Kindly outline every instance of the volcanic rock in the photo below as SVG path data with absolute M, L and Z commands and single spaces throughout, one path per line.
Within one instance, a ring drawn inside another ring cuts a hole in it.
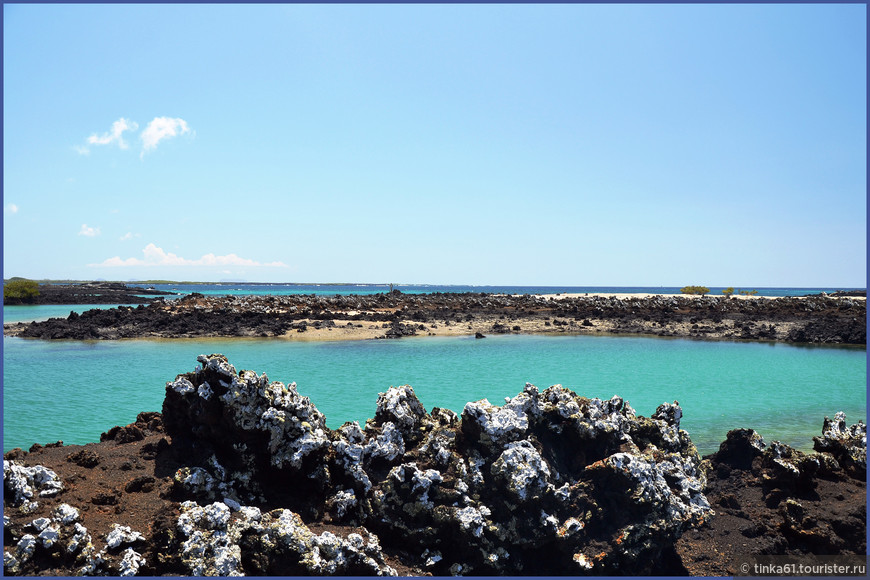
M 656 559 L 686 530 L 712 513 L 702 491 L 705 481 L 700 458 L 685 432 L 679 430 L 680 407 L 665 403 L 651 419 L 640 417 L 617 396 L 608 401 L 583 398 L 557 385 L 541 393 L 531 384 L 501 408 L 484 401 L 468 404 L 460 419 L 444 409 L 427 413 L 409 386 L 392 388 L 378 398 L 376 416 L 363 428 L 352 422 L 335 431 L 326 428 L 324 416 L 291 384 L 286 386 L 250 371 L 236 372 L 224 356 L 199 356 L 202 367 L 169 383 L 163 412 L 165 428 L 175 445 L 189 445 L 203 461 L 180 470 L 174 478 L 185 492 L 202 503 L 220 501 L 241 505 L 284 505 L 306 516 L 362 527 L 381 538 L 401 538 L 401 548 L 412 564 L 435 574 L 516 574 L 528 570 L 544 573 L 650 572 Z
M 548 299 L 544 297 L 465 293 L 403 294 L 399 293 L 358 296 L 204 296 L 196 293 L 174 300 L 157 299 L 154 303 L 134 308 L 123 306 L 25 324 L 13 324 L 3 327 L 7 335 L 47 339 L 114 339 L 142 337 L 161 337 L 294 336 L 311 328 L 318 330 L 338 329 L 337 321 L 387 323 L 387 332 L 380 338 L 397 338 L 414 335 L 429 328 L 444 328 L 463 322 L 468 334 L 526 332 L 643 334 L 708 339 L 784 341 L 797 343 L 866 344 L 866 299 L 820 296 L 746 299 L 742 300 L 719 297 L 689 297 L 657 296 L 619 299 L 614 297 L 588 296 Z
M 862 448 L 866 450 L 866 426 L 861 422 L 845 428 L 845 415 L 838 413 L 834 421 L 825 418 L 822 437 L 815 437 L 817 454 L 806 454 L 777 441 L 766 444 L 760 434 L 750 429 L 736 429 L 729 432 L 719 451 L 705 458 L 710 465 L 708 483 L 704 491 L 711 504 L 716 507 L 717 515 L 682 536 L 675 545 L 686 571 L 693 575 L 716 576 L 741 574 L 739 563 L 757 555 L 787 555 L 804 557 L 799 562 L 807 563 L 812 555 L 866 555 L 866 472 L 859 467 Z

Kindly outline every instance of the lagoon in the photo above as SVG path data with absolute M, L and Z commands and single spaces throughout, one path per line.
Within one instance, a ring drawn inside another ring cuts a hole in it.
M 825 417 L 844 410 L 850 423 L 866 417 L 866 348 L 797 346 L 778 343 L 704 341 L 642 337 L 504 335 L 477 340 L 471 337 L 419 337 L 393 341 L 295 342 L 279 339 L 128 340 L 116 341 L 46 341 L 4 337 L 4 450 L 57 441 L 80 444 L 99 440 L 100 432 L 134 421 L 140 411 L 160 411 L 166 382 L 196 367 L 198 354 L 224 353 L 237 370 L 250 369 L 284 383 L 295 382 L 300 393 L 310 397 L 334 429 L 346 421 L 363 421 L 373 416 L 378 393 L 392 385 L 411 384 L 426 409 L 438 406 L 461 412 L 465 402 L 486 398 L 498 406 L 530 382 L 542 389 L 558 383 L 588 397 L 624 397 L 640 415 L 650 416 L 660 403 L 678 401 L 685 411 L 682 425 L 703 454 L 715 451 L 729 429 L 747 427 L 756 429 L 769 441 L 777 439 L 802 450 L 810 449 Z

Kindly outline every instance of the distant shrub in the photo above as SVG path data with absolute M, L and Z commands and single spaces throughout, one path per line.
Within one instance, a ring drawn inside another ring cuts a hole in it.
M 39 295 L 38 283 L 36 281 L 19 278 L 13 278 L 4 284 L 4 303 L 27 303 L 34 302 Z
M 684 294 L 695 295 L 700 295 L 702 296 L 710 292 L 710 289 L 704 286 L 688 286 L 681 288 L 680 292 Z
M 729 298 L 734 294 L 735 290 L 733 287 L 729 287 L 721 291 L 727 298 Z
M 752 295 L 756 295 L 758 294 L 758 290 L 753 290 L 749 291 L 745 290 L 740 290 L 739 289 L 738 294 L 747 296 Z

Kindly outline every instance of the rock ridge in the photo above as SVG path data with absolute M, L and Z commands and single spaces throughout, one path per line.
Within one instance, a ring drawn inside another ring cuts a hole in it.
M 597 333 L 638 334 L 706 339 L 759 340 L 822 344 L 866 344 L 866 299 L 820 295 L 801 297 L 738 299 L 712 297 L 656 296 L 640 298 L 589 296 L 555 298 L 529 295 L 517 296 L 471 293 L 391 294 L 336 296 L 295 295 L 283 296 L 205 296 L 196 293 L 174 300 L 157 299 L 146 306 L 95 310 L 40 322 L 5 325 L 6 335 L 48 339 L 114 339 L 147 337 L 180 338 L 192 337 L 271 336 L 298 337 L 318 329 L 345 337 L 389 338 L 445 333 L 463 334 L 558 333 L 592 334 Z

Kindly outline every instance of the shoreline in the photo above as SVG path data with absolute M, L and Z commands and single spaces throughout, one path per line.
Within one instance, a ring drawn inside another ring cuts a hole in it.
M 106 340 L 133 338 L 278 337 L 288 340 L 319 341 L 389 339 L 411 336 L 487 336 L 495 334 L 588 334 L 643 335 L 714 340 L 754 340 L 796 343 L 866 345 L 866 297 L 834 297 L 828 296 L 782 297 L 743 296 L 730 298 L 675 295 L 587 294 L 522 295 L 486 294 L 390 294 L 318 296 L 310 295 L 285 295 L 207 296 L 196 293 L 171 300 L 157 299 L 146 306 L 92 310 L 46 321 L 4 324 L 4 335 L 43 339 Z

